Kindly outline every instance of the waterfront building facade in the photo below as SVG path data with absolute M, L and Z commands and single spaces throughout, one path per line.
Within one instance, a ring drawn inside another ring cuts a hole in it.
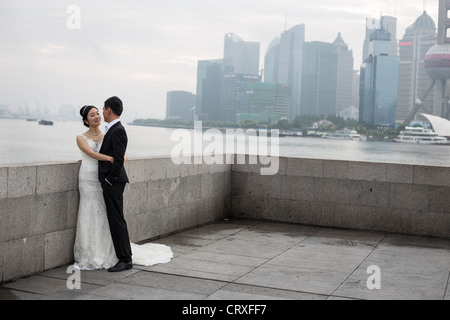
M 363 63 L 370 56 L 371 52 L 370 48 L 371 36 L 374 31 L 382 29 L 387 31 L 391 35 L 390 46 L 390 51 L 387 53 L 391 56 L 398 56 L 397 27 L 397 18 L 389 16 L 383 16 L 379 19 L 371 18 L 366 18 L 366 25 L 365 38 L 363 46 Z
M 359 110 L 359 106 L 360 102 L 359 98 L 360 90 L 360 70 L 353 70 L 352 92 L 352 106 L 353 106 Z
M 223 59 L 224 63 L 224 69 L 226 73 L 246 74 L 255 75 L 259 75 L 260 49 L 260 43 L 256 42 L 249 42 L 245 41 L 237 35 L 232 33 L 225 34 L 224 51 L 224 55 Z
M 360 81 L 360 115 L 359 119 L 363 124 L 371 127 L 388 126 L 395 126 L 395 121 L 398 91 L 398 78 L 399 60 L 397 56 L 390 56 L 391 49 L 390 45 L 391 41 L 391 36 L 389 32 L 383 29 L 373 31 L 369 46 L 369 56 L 364 62 L 361 68 Z
M 266 52 L 265 59 L 265 73 L 264 82 L 283 84 L 288 85 L 291 89 L 291 99 L 290 120 L 301 114 L 302 75 L 303 73 L 303 50 L 305 39 L 305 26 L 301 24 L 293 27 L 283 33 L 280 37 L 273 40 Z
M 198 61 L 197 70 L 196 104 L 196 113 L 200 120 L 207 120 L 219 118 L 220 104 L 220 88 L 222 79 L 223 59 L 216 59 L 214 60 L 202 60 Z
M 303 63 L 302 88 L 301 97 L 301 110 L 300 115 L 310 115 L 321 116 L 336 115 L 337 80 L 338 64 L 338 55 L 333 44 L 322 42 L 308 42 L 304 44 Z
M 178 119 L 188 121 L 194 121 L 194 109 L 196 101 L 195 95 L 190 92 L 184 91 L 171 91 L 167 93 L 166 118 L 169 119 Z
M 221 120 L 221 96 L 222 88 L 223 70 L 223 66 L 220 62 L 207 67 L 206 77 L 203 81 L 203 86 L 201 103 L 203 119 L 201 120 L 208 120 L 217 121 Z
M 220 120 L 228 122 L 237 122 L 237 114 L 242 113 L 246 113 L 248 110 L 247 89 L 249 84 L 260 82 L 260 78 L 258 75 L 229 73 L 224 75 L 222 79 L 220 109 Z
M 276 122 L 281 119 L 287 119 L 290 113 L 291 93 L 291 88 L 287 85 L 264 82 L 256 82 L 247 84 L 247 110 L 244 111 L 238 114 L 238 122 L 249 119 L 267 122 Z
M 406 31 L 404 36 L 399 43 L 399 55 L 400 59 L 399 72 L 399 82 L 398 103 L 396 115 L 396 119 L 399 124 L 404 122 L 415 105 L 416 99 L 420 98 L 424 93 L 430 81 L 429 77 L 425 70 L 425 56 L 429 49 L 437 43 L 437 34 L 435 22 L 425 11 Z M 426 98 L 423 102 L 421 111 L 429 114 L 433 114 L 434 98 L 434 87 L 433 90 Z
M 277 37 L 270 43 L 265 55 L 264 68 L 264 76 L 263 81 L 269 83 L 278 83 L 279 66 L 280 48 L 281 38 Z
M 348 108 L 352 105 L 353 76 L 353 68 L 354 62 L 353 53 L 343 39 L 340 32 L 337 37 L 333 43 L 335 50 L 337 54 L 337 79 L 336 86 L 337 84 L 336 95 L 336 109 L 335 114 L 339 114 Z

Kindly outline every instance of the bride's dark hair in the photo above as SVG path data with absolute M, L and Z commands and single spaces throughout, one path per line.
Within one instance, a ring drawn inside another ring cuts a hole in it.
M 94 108 L 98 110 L 95 106 L 91 106 L 87 105 L 80 109 L 80 114 L 83 120 L 83 122 L 84 126 L 89 127 L 89 125 L 90 124 L 86 123 L 89 112 L 92 108 Z

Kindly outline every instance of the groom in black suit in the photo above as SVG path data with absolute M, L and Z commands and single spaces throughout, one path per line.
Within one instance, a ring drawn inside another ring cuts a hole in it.
M 113 242 L 117 257 L 119 261 L 116 265 L 107 270 L 110 272 L 117 272 L 132 269 L 132 255 L 130 241 L 126 222 L 124 218 L 123 207 L 123 195 L 126 184 L 129 182 L 124 166 L 124 158 L 128 141 L 126 132 L 119 120 L 123 110 L 123 105 L 121 100 L 117 97 L 112 97 L 105 101 L 103 111 L 104 120 L 108 123 L 100 153 L 114 157 L 114 163 L 99 161 L 99 179 L 101 183 L 105 202 L 107 210 L 107 214 Z

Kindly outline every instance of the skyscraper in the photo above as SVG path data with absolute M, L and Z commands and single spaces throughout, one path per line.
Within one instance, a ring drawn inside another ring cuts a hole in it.
M 302 24 L 293 27 L 282 34 L 280 38 L 274 39 L 267 50 L 265 58 L 265 76 L 264 81 L 269 82 L 289 85 L 292 89 L 290 118 L 293 119 L 301 113 L 300 107 L 301 103 L 302 85 L 303 50 L 305 38 L 305 26 Z
M 221 121 L 232 122 L 237 122 L 237 113 L 246 113 L 248 110 L 247 89 L 249 84 L 260 82 L 260 78 L 258 75 L 229 73 L 223 76 L 222 83 L 221 92 L 220 115 Z
M 222 77 L 223 61 L 222 59 L 218 59 L 214 60 L 204 60 L 198 61 L 197 74 L 196 110 L 196 114 L 199 116 L 200 120 L 219 120 L 220 116 L 220 94 Z
M 255 42 L 247 42 L 235 34 L 230 33 L 225 35 L 224 51 L 223 66 L 224 64 L 220 98 L 220 118 L 222 121 L 233 122 L 237 122 L 237 114 L 243 112 L 247 112 L 247 98 L 246 93 L 248 84 L 260 81 L 259 68 L 260 44 Z
M 353 71 L 352 94 L 352 104 L 358 111 L 359 109 L 360 100 L 359 102 L 360 87 L 360 70 L 355 70 Z
M 399 41 L 399 55 L 400 59 L 399 72 L 399 82 L 398 103 L 396 117 L 397 122 L 404 122 L 407 118 L 410 112 L 414 107 L 416 99 L 423 95 L 430 80 L 425 70 L 425 55 L 432 46 L 436 44 L 437 38 L 436 25 L 432 18 L 425 12 L 406 30 L 404 37 Z M 422 106 L 425 112 L 429 114 L 433 114 L 434 94 L 430 94 L 423 102 Z
M 269 75 L 276 73 L 278 77 L 265 78 L 265 81 L 272 81 L 284 84 L 283 79 L 293 82 L 297 87 L 292 87 L 292 103 L 300 101 L 298 105 L 294 105 L 291 110 L 291 118 L 300 115 L 335 115 L 352 105 L 353 65 L 353 53 L 343 39 L 340 32 L 333 43 L 317 42 L 303 42 L 304 26 L 299 26 L 284 35 L 291 35 L 291 43 L 302 43 L 302 48 L 291 46 L 297 54 L 297 59 L 294 59 L 292 54 L 290 60 L 282 60 L 282 46 L 283 35 L 279 44 L 274 40 L 266 55 L 266 63 L 274 61 L 277 53 L 274 49 L 278 45 L 280 49 L 278 69 L 269 63 Z M 284 68 L 288 65 L 282 61 L 292 61 L 293 68 Z M 289 42 L 285 37 L 285 43 Z M 271 71 L 277 69 L 277 73 Z M 294 91 L 300 89 L 299 93 Z M 297 61 L 301 58 L 301 62 Z
M 222 86 L 223 70 L 223 66 L 221 62 L 218 62 L 207 66 L 206 71 L 206 75 L 202 83 L 202 95 L 201 100 L 202 116 L 201 120 L 206 120 L 221 121 L 221 98 Z
M 285 119 L 289 118 L 291 98 L 291 91 L 289 86 L 280 84 L 264 82 L 265 83 L 258 82 L 247 84 L 247 100 L 248 110 L 240 117 L 244 116 L 251 119 L 263 121 L 272 121 L 276 122 L 280 119 Z
M 167 95 L 166 118 L 175 118 L 187 121 L 194 121 L 193 117 L 194 113 L 193 108 L 195 105 L 195 95 L 189 92 L 183 91 L 169 91 Z
M 336 115 L 337 80 L 338 64 L 338 55 L 333 44 L 322 42 L 308 42 L 304 44 L 302 85 L 300 115 L 310 115 L 321 116 Z
M 270 44 L 267 50 L 266 50 L 264 66 L 264 82 L 271 83 L 278 83 L 279 64 L 280 48 L 280 43 L 281 39 L 277 36 Z
M 338 114 L 352 105 L 352 98 L 353 76 L 353 66 L 354 64 L 353 53 L 343 39 L 340 32 L 336 39 L 333 43 L 335 50 L 337 54 L 337 79 L 336 102 L 336 109 L 335 114 Z
M 389 32 L 391 36 L 391 49 L 388 54 L 391 56 L 398 56 L 397 31 L 397 18 L 388 16 L 383 16 L 379 19 L 371 18 L 366 18 L 366 29 L 365 38 L 363 46 L 363 62 L 369 57 L 370 53 L 369 45 L 370 45 L 371 34 L 376 30 L 383 29 Z
M 225 35 L 224 50 L 224 62 L 225 72 L 228 73 L 244 74 L 259 75 L 260 44 L 256 42 L 247 42 L 235 34 L 230 33 Z
M 364 62 L 361 68 L 360 93 L 360 115 L 359 120 L 364 124 L 372 127 L 377 126 L 394 126 L 395 120 L 398 91 L 398 75 L 399 61 L 397 56 L 390 56 L 391 50 L 391 36 L 389 32 L 383 29 L 378 29 L 371 33 L 369 47 L 369 56 Z

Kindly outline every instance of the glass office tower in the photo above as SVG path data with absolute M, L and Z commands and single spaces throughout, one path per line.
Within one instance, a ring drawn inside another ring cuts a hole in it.
M 348 108 L 352 105 L 352 98 L 353 76 L 353 68 L 354 64 L 353 53 L 349 48 L 342 37 L 341 33 L 339 33 L 333 44 L 337 53 L 337 81 L 336 104 L 336 114 L 339 114 Z
M 398 56 L 397 30 L 397 18 L 388 16 L 383 16 L 379 19 L 371 18 L 366 18 L 366 27 L 365 38 L 363 48 L 363 61 L 370 57 L 370 52 L 369 45 L 371 41 L 371 36 L 374 31 L 381 29 L 385 30 L 389 32 L 391 36 L 391 49 L 388 54 L 391 56 Z
M 193 108 L 195 105 L 195 99 L 196 101 L 195 95 L 190 92 L 182 91 L 171 91 L 167 93 L 166 118 L 169 119 L 180 119 L 186 121 L 194 121 L 194 112 Z
M 225 72 L 228 73 L 244 74 L 259 75 L 260 46 L 260 43 L 254 42 L 248 42 L 234 34 L 230 33 L 225 35 L 224 52 L 224 62 Z
M 303 53 L 303 49 L 305 38 L 305 26 L 301 24 L 293 27 L 283 33 L 280 37 L 273 40 L 266 51 L 265 62 L 265 75 L 264 82 L 283 84 L 287 85 L 292 89 L 291 102 L 291 108 L 289 117 L 292 119 L 301 114 L 300 105 L 301 105 L 302 83 Z
M 197 74 L 196 109 L 196 114 L 199 118 L 199 120 L 219 120 L 220 102 L 220 94 L 222 78 L 223 60 L 221 59 L 217 59 L 213 60 L 202 60 L 198 61 Z
M 308 42 L 304 44 L 303 61 L 303 70 L 301 100 L 301 110 L 300 115 L 310 115 L 321 116 L 336 115 L 337 80 L 338 62 L 338 55 L 333 44 L 322 42 Z
M 390 33 L 382 29 L 378 29 L 372 33 L 371 38 L 369 57 L 365 60 L 361 68 L 360 93 L 360 120 L 363 124 L 371 127 L 390 126 L 395 126 L 395 120 L 397 103 L 398 87 L 399 59 L 397 56 L 390 56 L 391 48 L 390 44 L 391 40 Z

